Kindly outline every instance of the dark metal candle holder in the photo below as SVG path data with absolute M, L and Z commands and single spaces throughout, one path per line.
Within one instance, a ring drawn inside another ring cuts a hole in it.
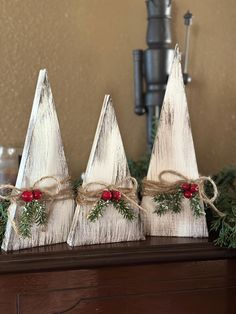
M 159 117 L 159 115 L 163 100 L 170 69 L 174 54 L 174 49 L 170 47 L 172 42 L 171 35 L 171 0 L 146 0 L 148 18 L 148 22 L 146 40 L 148 47 L 145 51 L 141 50 L 133 50 L 135 97 L 135 113 L 139 115 L 147 114 L 147 140 L 148 152 L 151 152 L 153 141 L 153 126 L 155 119 Z M 186 83 L 190 81 L 190 76 L 186 73 Z M 190 21 L 187 25 L 191 25 L 191 19 L 190 20 L 186 18 L 186 21 Z M 189 43 L 189 30 L 186 39 Z M 188 59 L 185 58 L 187 70 Z M 188 46 L 186 50 L 188 53 Z

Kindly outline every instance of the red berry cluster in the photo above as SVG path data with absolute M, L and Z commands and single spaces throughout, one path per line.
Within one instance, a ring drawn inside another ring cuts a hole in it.
M 189 199 L 193 197 L 194 197 L 195 194 L 199 191 L 199 187 L 198 184 L 190 183 L 183 183 L 181 187 L 183 192 L 184 197 Z
M 102 192 L 101 199 L 106 201 L 111 200 L 120 201 L 121 197 L 121 192 L 116 190 L 105 190 Z
M 34 200 L 40 200 L 42 196 L 42 192 L 38 189 L 34 189 L 36 190 L 26 190 L 23 192 L 22 193 L 20 197 L 24 202 L 30 202 Z

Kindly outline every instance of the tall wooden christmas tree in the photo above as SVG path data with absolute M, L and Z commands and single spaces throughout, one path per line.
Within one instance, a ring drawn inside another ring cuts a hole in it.
M 55 180 L 61 182 L 68 177 L 68 170 L 62 143 L 59 126 L 51 90 L 46 70 L 41 70 L 39 74 L 30 120 L 17 179 L 16 187 L 20 189 L 26 189 L 33 186 L 35 182 L 46 176 L 48 176 L 39 182 L 39 188 L 48 189 L 55 184 Z M 33 224 L 30 231 L 31 235 L 28 237 L 21 236 L 13 227 L 13 220 L 18 226 L 18 219 L 24 209 L 18 204 L 14 202 L 10 205 L 9 210 L 10 216 L 8 220 L 4 239 L 2 245 L 2 250 L 15 250 L 62 242 L 66 241 L 73 216 L 74 208 L 74 202 L 72 196 L 69 198 L 51 201 L 48 209 L 48 222 L 44 227 Z M 61 185 L 64 189 L 68 183 L 66 183 Z
M 108 185 L 121 185 L 125 188 L 130 186 L 130 174 L 122 141 L 110 95 L 106 95 L 104 101 L 94 140 L 83 182 L 83 187 L 89 186 L 92 191 L 96 189 L 102 182 Z M 97 217 L 96 221 L 90 221 L 88 217 L 95 204 L 82 204 L 78 203 L 68 239 L 68 244 L 72 246 L 126 241 L 138 240 L 143 239 L 143 234 L 139 214 L 139 210 L 136 206 L 131 206 L 135 216 L 132 221 L 128 220 L 111 204 L 107 207 L 101 216 Z
M 175 171 L 191 179 L 197 179 L 199 176 L 194 147 L 192 136 L 188 109 L 184 87 L 179 52 L 176 50 L 167 86 L 156 137 L 152 153 L 148 172 L 147 176 L 147 180 L 158 181 L 160 173 L 167 170 Z M 149 196 L 144 196 L 142 200 L 142 206 L 148 211 L 144 217 L 147 234 L 159 236 L 204 237 L 208 235 L 205 216 L 196 217 L 190 207 L 190 200 L 184 197 L 181 205 L 182 209 L 180 213 L 173 213 L 169 210 L 164 214 L 160 216 L 154 213 L 157 204 L 154 201 L 153 197 Z M 165 174 L 165 181 L 174 182 L 180 178 L 171 172 Z

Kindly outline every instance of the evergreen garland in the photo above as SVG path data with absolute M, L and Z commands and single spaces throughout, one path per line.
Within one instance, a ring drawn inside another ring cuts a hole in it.
M 8 218 L 8 212 L 7 210 L 10 204 L 10 201 L 2 200 L 0 202 L 0 243 L 1 245 L 4 236 L 7 222 Z
M 229 167 L 224 169 L 217 174 L 212 177 L 216 184 L 218 188 L 219 192 L 219 196 L 215 203 L 216 207 L 221 211 L 225 213 L 225 217 L 219 217 L 211 213 L 210 208 L 206 205 L 206 209 L 208 213 L 210 229 L 210 234 L 214 239 L 214 243 L 222 247 L 232 248 L 236 248 L 236 167 Z M 206 186 L 207 193 L 210 195 L 212 194 L 212 188 L 208 183 Z
M 137 180 L 139 187 L 138 187 L 140 192 L 140 190 L 141 182 L 146 175 L 148 170 L 148 167 L 150 159 L 150 155 L 147 154 L 140 159 L 136 161 L 132 160 L 133 159 L 128 159 L 128 164 L 131 175 L 133 177 Z

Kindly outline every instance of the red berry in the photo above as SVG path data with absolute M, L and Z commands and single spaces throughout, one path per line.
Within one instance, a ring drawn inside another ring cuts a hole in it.
M 184 191 L 184 193 L 183 193 L 185 198 L 189 199 L 193 197 L 193 193 L 190 191 Z
M 33 191 L 33 198 L 36 200 L 40 200 L 42 196 L 42 192 L 38 189 L 34 190 Z
M 187 191 L 190 190 L 191 184 L 187 183 L 183 183 L 181 186 L 181 187 L 183 191 Z
M 21 198 L 24 202 L 31 202 L 33 199 L 33 192 L 31 191 L 27 191 L 27 190 L 23 192 L 22 191 Z
M 104 201 L 111 200 L 112 199 L 112 195 L 111 191 L 107 190 L 105 190 L 102 192 L 101 199 L 106 200 Z
M 113 190 L 112 193 L 112 199 L 118 201 L 121 199 L 121 192 L 116 190 Z
M 199 191 L 199 187 L 198 184 L 191 184 L 190 191 L 193 193 L 195 193 Z

